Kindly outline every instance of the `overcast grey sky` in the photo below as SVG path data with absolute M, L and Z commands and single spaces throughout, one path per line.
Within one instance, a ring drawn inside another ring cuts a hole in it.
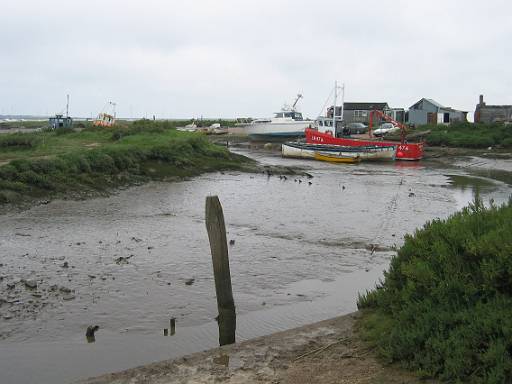
M 244 0 L 143 0 L 2 0 L 0 8 L 0 114 L 52 114 L 64 110 L 67 92 L 71 95 L 71 115 L 88 117 L 99 112 L 109 99 L 117 102 L 119 116 L 150 116 L 177 118 L 204 117 L 268 116 L 300 92 L 305 95 L 300 107 L 309 117 L 317 117 L 336 79 L 346 85 L 346 101 L 386 101 L 393 107 L 408 107 L 423 97 L 432 98 L 446 106 L 473 111 L 481 92 L 490 104 L 512 104 L 512 4 L 511 0 L 461 1 L 450 0 L 410 1 L 359 0 L 355 1 Z

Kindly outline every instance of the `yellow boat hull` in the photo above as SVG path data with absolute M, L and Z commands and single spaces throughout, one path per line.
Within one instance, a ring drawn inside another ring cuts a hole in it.
M 337 163 L 359 163 L 361 160 L 359 156 L 355 157 L 348 157 L 342 156 L 328 155 L 319 153 L 315 153 L 314 158 L 317 160 L 330 162 Z

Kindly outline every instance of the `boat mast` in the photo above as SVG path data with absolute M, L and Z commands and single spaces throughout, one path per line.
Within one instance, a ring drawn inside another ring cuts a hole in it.
M 345 88 L 345 84 L 343 83 L 341 88 L 342 92 L 342 96 L 341 111 L 341 121 L 343 121 L 344 115 L 344 100 Z
M 336 137 L 336 110 L 337 94 L 338 85 L 337 87 L 337 81 L 335 81 L 334 94 L 334 99 L 333 118 L 333 137 Z

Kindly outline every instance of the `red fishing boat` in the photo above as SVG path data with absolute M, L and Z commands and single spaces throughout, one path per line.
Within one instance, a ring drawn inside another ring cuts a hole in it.
M 405 137 L 407 129 L 404 125 L 394 120 L 380 111 L 376 110 L 370 112 L 369 131 L 369 139 L 364 139 L 345 137 L 337 137 L 333 136 L 332 131 L 320 132 L 318 128 L 305 128 L 306 143 L 311 144 L 325 144 L 345 146 L 386 146 L 395 145 L 396 149 L 395 160 L 419 160 L 423 157 L 424 149 L 424 142 L 414 143 L 408 143 Z M 387 121 L 400 128 L 401 134 L 401 140 L 398 142 L 372 139 L 372 128 L 373 118 L 375 114 Z

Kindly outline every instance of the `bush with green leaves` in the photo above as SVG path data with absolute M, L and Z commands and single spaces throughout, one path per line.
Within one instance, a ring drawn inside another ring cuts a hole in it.
M 133 180 L 138 182 L 142 178 L 152 178 L 161 179 L 170 176 L 187 176 L 218 169 L 233 168 L 247 159 L 231 153 L 224 148 L 214 145 L 201 135 L 168 131 L 160 132 L 157 124 L 153 133 L 146 131 L 123 137 L 113 143 L 108 140 L 108 134 L 91 131 L 70 135 L 65 138 L 69 149 L 68 152 L 49 157 L 35 156 L 15 159 L 0 167 L 0 203 L 19 200 L 20 195 L 31 194 L 39 196 L 55 191 L 80 190 L 83 185 L 90 189 L 104 190 L 109 182 L 113 186 Z M 97 148 L 84 147 L 81 142 L 85 137 L 90 139 L 105 137 L 108 144 Z M 58 136 L 51 132 L 49 138 Z
M 508 125 L 499 123 L 487 124 L 475 124 L 474 123 L 453 123 L 448 126 L 442 125 L 428 125 L 419 127 L 419 130 L 431 130 L 426 139 L 428 145 L 435 146 L 464 147 L 465 148 L 484 148 L 496 146 L 508 147 L 512 147 L 512 125 Z
M 4 134 L 0 136 L 0 147 L 7 148 L 11 147 L 20 148 L 26 148 L 28 149 L 33 148 L 40 144 L 42 138 L 36 133 L 15 133 L 13 134 Z
M 393 259 L 382 283 L 374 290 L 359 297 L 358 304 L 359 309 L 367 309 L 362 325 L 363 335 L 377 347 L 381 355 L 389 361 L 396 361 L 424 376 L 435 377 L 452 382 L 491 383 L 512 383 L 512 200 L 500 207 L 493 204 L 487 209 L 477 197 L 471 205 L 447 219 L 429 222 L 412 236 L 407 236 L 404 244 Z

